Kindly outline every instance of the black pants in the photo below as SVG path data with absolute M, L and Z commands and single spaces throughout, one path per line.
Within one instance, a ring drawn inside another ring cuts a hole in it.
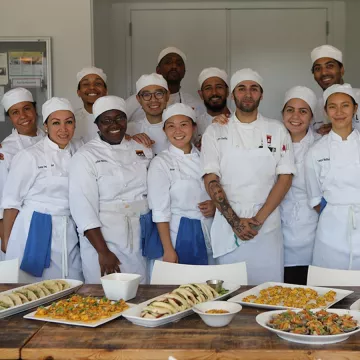
M 291 267 L 285 267 L 284 270 L 284 282 L 287 283 L 301 285 L 307 285 L 308 266 L 295 266 Z

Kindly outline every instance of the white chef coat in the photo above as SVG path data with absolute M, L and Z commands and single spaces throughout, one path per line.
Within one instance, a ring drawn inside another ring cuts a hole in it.
M 315 141 L 322 137 L 309 128 L 305 137 L 299 143 L 293 143 L 296 169 L 296 174 L 293 178 L 291 187 L 280 205 L 280 210 L 284 243 L 284 266 L 305 266 L 311 264 L 316 231 L 318 220 L 318 214 L 308 203 L 305 182 L 305 158 L 308 151 Z
M 82 139 L 84 143 L 86 143 L 92 139 L 97 135 L 98 131 L 98 126 L 94 123 L 95 119 L 93 114 L 88 113 L 84 107 L 83 107 L 81 108 L 80 108 L 75 111 L 76 127 L 75 131 L 74 138 L 81 139 Z
M 77 225 L 80 238 L 80 249 L 84 275 L 86 283 L 100 283 L 101 273 L 96 250 L 84 235 L 84 231 L 96 228 L 100 228 L 109 249 L 117 256 L 121 263 L 120 270 L 127 273 L 137 273 L 143 276 L 144 281 L 146 276 L 146 264 L 140 248 L 140 229 L 139 216 L 149 211 L 147 201 L 147 169 L 153 152 L 134 141 L 123 140 L 119 145 L 111 145 L 103 141 L 98 134 L 94 139 L 83 146 L 72 159 L 70 167 L 69 183 L 70 193 L 70 209 Z
M 2 195 L 3 191 L 10 167 L 11 162 L 13 158 L 18 152 L 31 146 L 35 144 L 42 139 L 45 135 L 44 131 L 38 127 L 37 132 L 37 136 L 33 137 L 22 135 L 19 134 L 16 129 L 13 129 L 11 134 L 3 140 L 0 151 L 4 156 L 4 160 L 0 160 L 0 202 L 1 204 Z M 3 210 L 0 206 L 0 219 L 4 218 L 3 217 Z
M 149 168 L 148 177 L 148 199 L 154 222 L 169 222 L 170 228 L 170 233 L 172 244 L 175 250 L 177 236 L 181 218 L 183 217 L 200 220 L 208 250 L 209 264 L 213 263 L 212 256 L 210 238 L 210 230 L 213 219 L 204 217 L 198 207 L 199 203 L 210 199 L 205 189 L 201 174 L 200 159 L 200 152 L 193 146 L 190 154 L 184 154 L 184 152 L 170 144 L 167 150 L 165 150 L 152 160 Z
M 27 239 L 33 211 L 52 215 L 52 223 L 51 263 L 49 268 L 44 269 L 42 278 L 31 277 L 33 282 L 43 279 L 62 278 L 66 277 L 82 280 L 80 255 L 75 224 L 70 215 L 68 189 L 68 168 L 71 157 L 81 144 L 77 143 L 70 143 L 65 149 L 61 149 L 46 136 L 41 141 L 30 147 L 19 152 L 13 159 L 4 189 L 2 205 L 3 209 L 18 209 L 19 213 L 15 220 L 9 240 L 6 256 L 6 260 L 18 258 L 21 263 Z
M 127 130 L 127 134 L 133 136 L 140 133 L 144 133 L 148 135 L 151 140 L 156 141 L 152 146 L 152 150 L 155 156 L 162 151 L 168 148 L 169 144 L 168 140 L 165 133 L 163 129 L 165 123 L 161 122 L 156 124 L 152 124 L 148 121 L 146 117 L 141 120 L 135 121 L 128 123 Z
M 214 124 L 210 125 L 203 136 L 201 158 L 203 175 L 213 173 L 219 176 L 221 184 L 233 209 L 239 217 L 249 218 L 255 216 L 257 212 L 265 202 L 279 174 L 296 174 L 291 139 L 284 125 L 279 121 L 266 118 L 259 114 L 256 120 L 249 124 L 240 122 L 234 113 L 227 125 Z M 211 231 L 211 242 L 214 256 L 220 264 L 246 261 L 247 265 L 249 284 L 257 284 L 267 281 L 283 281 L 283 243 L 280 222 L 280 212 L 277 208 L 267 219 L 256 237 L 249 241 L 242 241 L 234 236 L 233 230 L 224 217 L 217 209 Z
M 311 127 L 316 131 L 317 130 L 324 124 L 329 124 L 331 123 L 326 114 L 324 108 L 324 101 L 322 95 L 318 100 L 313 119 L 311 123 Z M 359 130 L 360 132 L 360 109 L 358 108 L 357 114 L 354 116 L 353 121 L 353 127 Z M 357 103 L 360 104 L 360 89 L 354 88 L 353 88 L 355 95 Z
M 358 225 L 360 221 L 360 133 L 355 128 L 345 141 L 338 135 L 332 131 L 317 142 L 308 152 L 305 165 L 306 186 L 308 195 L 309 206 L 313 207 L 319 204 L 323 196 L 328 203 L 320 215 L 316 234 L 312 265 L 337 269 L 349 269 L 360 270 L 360 229 Z
M 195 98 L 191 95 L 182 91 L 176 92 L 178 93 L 171 94 L 167 105 L 169 106 L 175 103 L 183 103 L 190 106 L 194 109 L 197 115 L 198 115 L 206 111 L 204 104 L 199 100 Z M 126 100 L 127 117 L 129 122 L 141 120 L 145 117 L 145 113 L 142 108 L 136 97 L 136 93 L 127 99 Z

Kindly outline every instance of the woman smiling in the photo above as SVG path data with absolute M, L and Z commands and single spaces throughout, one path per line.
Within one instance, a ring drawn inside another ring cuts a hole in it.
M 45 128 L 48 135 L 36 144 L 18 153 L 13 159 L 8 178 L 5 185 L 2 205 L 4 209 L 4 236 L 6 251 L 6 260 L 20 258 L 21 264 L 20 268 L 31 276 L 29 281 L 36 281 L 40 279 L 63 278 L 82 279 L 80 255 L 75 224 L 70 215 L 68 189 L 68 168 L 71 157 L 82 143 L 76 144 L 71 142 L 75 128 L 74 112 L 70 103 L 67 99 L 53 98 L 44 103 L 42 110 Z
M 196 114 L 190 107 L 184 104 L 174 104 L 166 109 L 163 114 L 164 130 L 170 144 L 167 150 L 162 151 L 151 163 L 148 176 L 149 198 L 149 203 L 153 216 L 153 220 L 157 225 L 163 249 L 163 261 L 202 265 L 213 262 L 212 254 L 210 248 L 210 228 L 215 211 L 215 207 L 205 189 L 201 175 L 199 151 L 190 143 L 196 127 Z
M 358 108 L 352 87 L 348 84 L 333 85 L 324 91 L 323 95 L 325 111 L 332 124 L 332 129 L 329 134 L 317 142 L 309 151 L 306 161 L 306 183 L 310 206 L 318 210 L 321 198 L 325 198 L 327 205 L 321 213 L 317 229 L 312 263 L 316 266 L 339 269 L 360 269 L 360 229 L 358 225 L 360 220 L 360 134 L 357 130 L 352 128 L 352 119 Z

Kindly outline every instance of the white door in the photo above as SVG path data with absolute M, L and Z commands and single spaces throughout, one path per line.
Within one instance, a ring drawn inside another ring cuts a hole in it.
M 142 74 L 155 72 L 158 56 L 161 50 L 169 46 L 175 46 L 182 50 L 187 56 L 186 71 L 185 77 L 182 83 L 182 90 L 198 97 L 198 76 L 203 68 L 211 66 L 226 68 L 226 10 L 131 10 L 132 35 L 131 40 L 131 77 L 132 91 L 135 92 L 135 83 Z
M 264 116 L 280 119 L 285 91 L 293 86 L 298 85 L 308 86 L 319 93 L 319 88 L 312 75 L 310 54 L 312 49 L 327 42 L 326 29 L 327 9 L 250 9 L 248 10 L 230 10 L 230 29 L 229 33 L 230 39 L 230 73 L 243 68 L 249 67 L 259 72 L 264 80 L 264 96 L 260 109 Z

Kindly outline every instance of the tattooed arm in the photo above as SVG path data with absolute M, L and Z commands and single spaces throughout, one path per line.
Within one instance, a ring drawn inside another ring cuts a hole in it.
M 250 225 L 259 226 L 260 224 L 254 219 L 243 218 L 239 218 L 232 208 L 227 198 L 224 190 L 220 183 L 218 175 L 213 174 L 206 174 L 204 177 L 204 181 L 206 189 L 209 195 L 214 202 L 216 207 L 221 213 L 225 218 L 229 224 L 232 228 L 234 232 L 240 239 L 245 240 L 249 240 L 255 237 L 258 233 L 256 230 L 252 229 Z

